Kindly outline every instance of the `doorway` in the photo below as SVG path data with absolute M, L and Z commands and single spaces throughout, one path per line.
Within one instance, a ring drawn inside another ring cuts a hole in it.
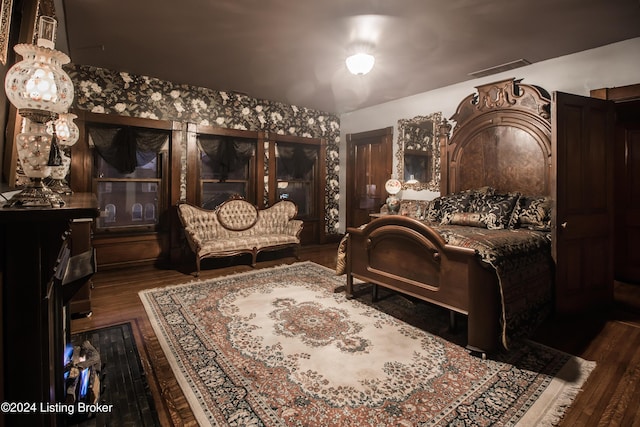
M 391 176 L 392 170 L 392 145 L 393 127 L 380 129 L 351 134 L 347 134 L 347 165 L 346 178 L 347 184 L 346 203 L 347 207 L 346 216 L 346 227 L 357 227 L 370 221 L 370 214 L 379 212 L 381 207 L 385 202 L 386 194 L 383 189 L 386 182 Z
M 640 239 L 640 100 L 616 104 L 616 131 L 615 148 L 616 152 L 615 183 L 616 202 L 615 207 L 615 276 L 616 280 L 640 284 L 640 247 L 638 243 Z
M 615 280 L 623 282 L 640 284 L 640 225 L 640 84 L 614 88 L 607 88 L 591 91 L 591 97 L 611 100 L 615 102 L 616 118 L 616 127 L 614 165 L 615 204 L 614 239 L 614 262 Z

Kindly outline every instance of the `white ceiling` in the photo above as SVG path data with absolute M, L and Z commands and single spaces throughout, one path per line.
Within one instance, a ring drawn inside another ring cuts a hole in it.
M 61 27 L 66 27 L 67 51 L 74 63 L 112 69 L 216 90 L 237 91 L 259 99 L 272 100 L 333 113 L 343 113 L 471 79 L 470 73 L 523 58 L 532 63 L 640 36 L 640 0 L 271 0 L 58 0 L 62 5 Z M 374 44 L 376 64 L 372 72 L 363 77 L 348 74 L 344 61 L 353 44 L 364 41 Z M 58 49 L 65 50 L 65 37 L 58 37 Z

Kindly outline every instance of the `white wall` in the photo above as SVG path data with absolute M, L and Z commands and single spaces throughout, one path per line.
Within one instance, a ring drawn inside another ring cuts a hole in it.
M 451 117 L 462 99 L 475 92 L 475 86 L 510 78 L 523 79 L 522 83 L 539 86 L 551 93 L 557 91 L 589 96 L 591 89 L 623 86 L 640 83 L 640 37 L 629 40 L 545 61 L 486 77 L 471 80 L 341 115 L 341 134 L 340 153 L 346 153 L 346 134 L 394 126 L 393 145 L 395 152 L 397 133 L 397 121 L 440 111 L 446 119 Z M 344 232 L 345 215 L 346 169 L 346 155 L 340 157 L 340 181 L 341 185 L 340 200 L 340 230 Z M 405 198 L 419 198 L 418 192 L 413 192 Z M 393 172 L 397 168 L 394 154 Z

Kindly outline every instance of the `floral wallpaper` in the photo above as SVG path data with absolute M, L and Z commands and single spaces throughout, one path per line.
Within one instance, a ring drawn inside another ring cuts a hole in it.
M 258 131 L 304 137 L 323 138 L 327 140 L 325 207 L 326 234 L 337 234 L 339 230 L 339 162 L 340 120 L 336 115 L 277 102 L 257 99 L 241 94 L 173 83 L 146 76 L 141 76 L 89 66 L 70 64 L 65 69 L 74 83 L 75 89 L 74 107 L 92 112 L 161 120 L 171 120 L 243 130 Z M 186 162 L 183 162 L 181 185 L 182 190 L 186 175 Z

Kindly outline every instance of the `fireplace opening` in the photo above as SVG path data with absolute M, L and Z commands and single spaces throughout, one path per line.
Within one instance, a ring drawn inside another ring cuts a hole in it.
M 82 403 L 86 406 L 98 404 L 101 394 L 101 379 L 102 363 L 100 355 L 96 349 L 89 341 L 85 340 L 79 345 L 67 344 L 65 349 L 64 364 L 64 383 L 65 391 L 64 400 L 66 404 L 76 404 Z M 75 411 L 71 416 L 75 418 L 81 417 L 88 418 L 94 414 Z

